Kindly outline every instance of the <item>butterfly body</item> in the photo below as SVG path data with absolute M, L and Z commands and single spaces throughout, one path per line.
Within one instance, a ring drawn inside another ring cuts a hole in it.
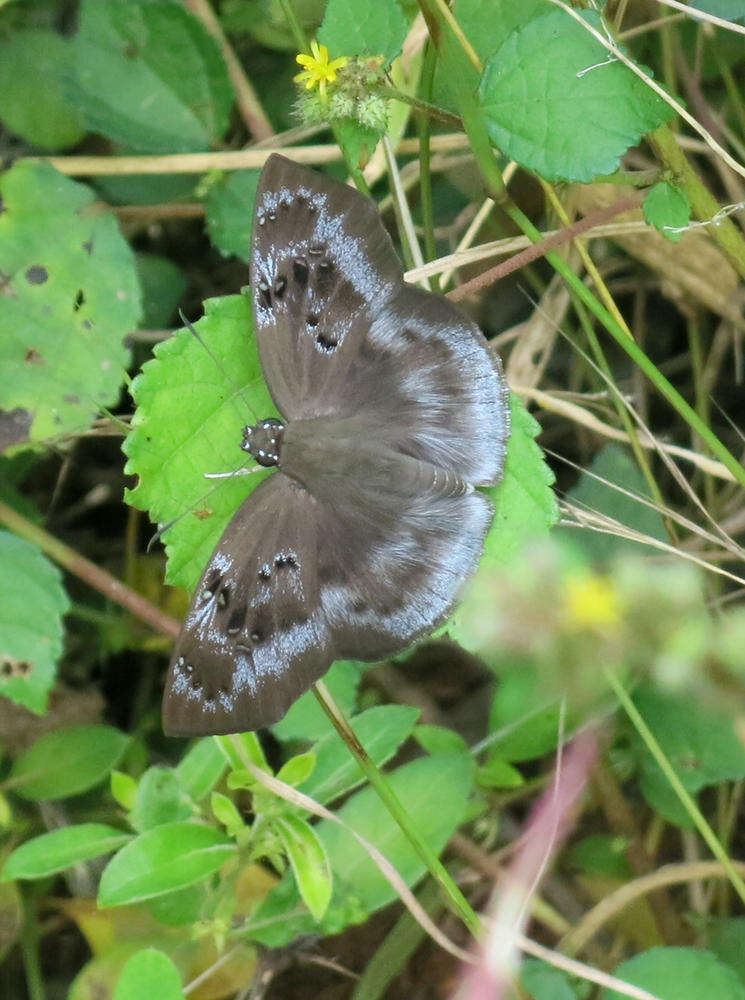
M 502 472 L 508 428 L 506 389 L 499 364 L 477 327 L 442 298 L 403 284 L 400 265 L 372 202 L 344 186 L 274 155 L 267 163 L 257 193 L 251 273 L 256 334 L 264 373 L 281 416 L 244 429 L 243 448 L 275 471 L 252 492 L 229 523 L 199 583 L 172 660 L 164 702 L 164 728 L 173 735 L 249 731 L 278 721 L 292 702 L 340 658 L 375 660 L 400 651 L 447 619 L 465 581 L 476 568 L 493 514 L 492 502 L 476 488 L 495 483 Z

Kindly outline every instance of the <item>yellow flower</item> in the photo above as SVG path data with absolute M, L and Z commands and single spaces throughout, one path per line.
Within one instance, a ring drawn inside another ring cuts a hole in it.
M 318 44 L 314 39 L 310 44 L 312 55 L 301 53 L 296 56 L 296 62 L 306 68 L 293 78 L 297 83 L 304 82 L 306 89 L 311 89 L 317 85 L 322 99 L 326 100 L 326 83 L 337 81 L 337 71 L 349 62 L 348 57 L 341 57 L 329 62 L 329 54 L 327 46 Z
M 620 621 L 620 611 L 617 591 L 609 578 L 595 573 L 589 573 L 584 575 L 571 577 L 566 581 L 565 609 L 569 623 L 576 628 L 606 628 L 617 625 Z

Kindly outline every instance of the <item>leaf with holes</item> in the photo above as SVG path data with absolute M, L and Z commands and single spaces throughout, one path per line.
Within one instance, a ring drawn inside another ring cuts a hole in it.
M 45 163 L 20 162 L 0 178 L 0 368 L 0 449 L 85 431 L 101 408 L 116 402 L 129 356 L 122 338 L 136 326 L 140 315 L 140 294 L 132 252 L 119 231 L 114 216 L 94 205 L 95 195 L 87 187 L 67 179 Z
M 486 64 L 478 93 L 491 139 L 502 153 L 546 178 L 585 181 L 616 171 L 621 156 L 646 133 L 668 121 L 674 115 L 669 106 L 626 66 L 611 58 L 602 44 L 565 12 L 557 9 L 514 31 Z M 590 26 L 598 30 L 601 22 L 592 11 L 584 14 Z
M 253 325 L 249 295 L 236 295 L 205 302 L 205 317 L 195 324 L 201 343 L 185 328 L 154 348 L 154 359 L 145 364 L 130 388 L 137 408 L 124 449 L 129 459 L 125 471 L 140 478 L 137 486 L 125 494 L 130 504 L 149 513 L 161 526 L 177 519 L 164 535 L 168 560 L 167 582 L 193 589 L 231 516 L 266 473 L 212 481 L 204 479 L 206 473 L 232 472 L 253 463 L 240 448 L 243 427 L 255 419 L 278 415 L 264 382 L 252 329 Z
M 226 130 L 234 97 L 228 74 L 216 43 L 201 24 L 181 3 L 104 0 L 84 0 L 80 7 L 75 66 L 68 82 L 68 96 L 83 115 L 89 127 L 136 151 L 158 153 L 209 149 L 219 142 Z
M 34 545 L 8 532 L 0 531 L 0 693 L 14 702 L 40 714 L 46 709 L 48 695 L 56 676 L 56 665 L 63 646 L 63 617 L 68 607 L 68 599 L 62 584 L 61 574 Z

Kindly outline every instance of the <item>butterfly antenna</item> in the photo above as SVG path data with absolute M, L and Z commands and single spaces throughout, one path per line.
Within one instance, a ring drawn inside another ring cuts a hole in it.
M 181 320 L 185 327 L 202 347 L 211 359 L 227 383 L 234 388 L 236 392 L 240 395 L 251 415 L 251 419 L 255 421 L 258 420 L 258 416 L 245 395 L 245 389 L 237 384 L 230 376 L 222 364 L 207 344 L 195 326 L 185 315 L 179 308 L 179 315 Z
M 158 528 L 148 542 L 146 550 L 149 553 L 157 542 L 173 527 L 186 516 L 202 505 L 224 484 L 220 481 L 198 498 L 187 508 L 174 518 Z M 219 474 L 221 480 L 235 478 L 244 475 L 248 472 L 256 472 L 265 471 L 262 467 L 257 465 L 255 469 L 247 470 L 248 463 L 253 459 L 249 456 L 239 468 L 227 474 Z

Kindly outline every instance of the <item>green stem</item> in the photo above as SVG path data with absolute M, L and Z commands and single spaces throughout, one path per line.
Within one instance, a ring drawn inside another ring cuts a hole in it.
M 393 791 L 384 775 L 370 758 L 346 719 L 341 712 L 323 682 L 319 680 L 313 688 L 315 696 L 334 727 L 349 748 L 370 783 L 434 879 L 438 882 L 452 911 L 461 918 L 476 939 L 481 936 L 482 926 L 480 920 L 455 882 L 436 854 L 423 838 L 411 820 L 409 813 Z
M 20 944 L 29 1000 L 46 1000 L 46 996 L 40 962 L 39 949 L 39 936 L 37 928 L 28 922 L 21 935 Z
M 382 96 L 410 105 L 427 118 L 437 120 L 450 127 L 458 130 L 462 129 L 462 122 L 460 117 L 440 108 L 426 100 L 413 96 L 387 84 L 380 84 L 373 89 Z
M 605 676 L 630 720 L 658 765 L 712 853 L 725 870 L 731 883 L 741 900 L 745 903 L 745 883 L 733 864 L 726 851 L 673 768 L 661 747 L 613 670 L 604 667 Z
M 419 187 L 424 236 L 424 254 L 427 261 L 435 260 L 436 255 L 436 245 L 434 231 L 434 216 L 432 192 L 431 161 L 431 123 L 428 115 L 420 114 L 418 118 L 418 131 L 420 143 L 420 180 Z M 421 78 L 422 91 L 427 102 L 431 99 L 436 61 L 436 49 L 428 42 L 424 57 Z

